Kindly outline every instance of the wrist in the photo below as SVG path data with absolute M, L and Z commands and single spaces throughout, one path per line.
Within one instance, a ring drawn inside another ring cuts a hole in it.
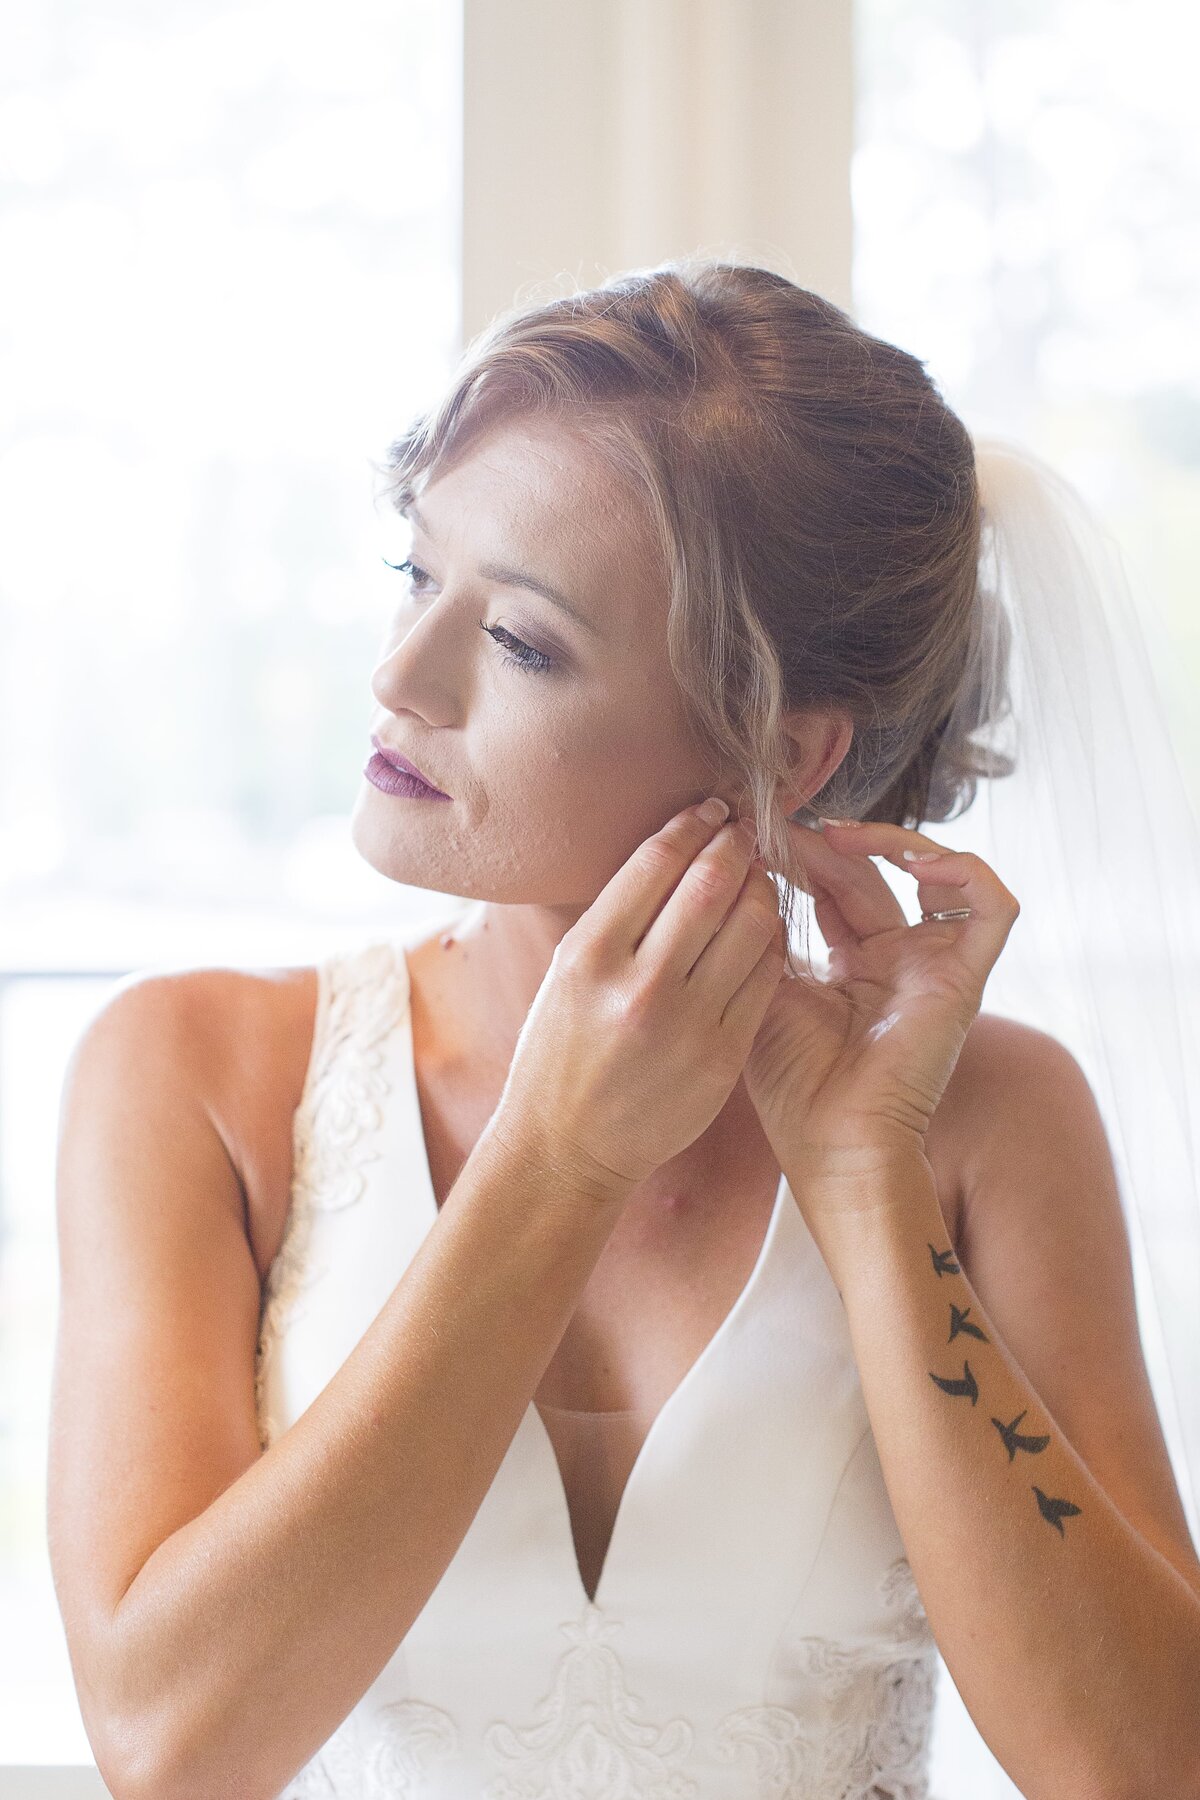
M 515 1118 L 498 1108 L 487 1122 L 475 1148 L 480 1154 L 499 1157 L 522 1174 L 553 1185 L 555 1190 L 581 1206 L 589 1206 L 604 1213 L 620 1211 L 636 1183 L 599 1165 L 543 1128 L 538 1122 Z
M 838 1171 L 805 1183 L 806 1212 L 811 1213 L 815 1238 L 844 1298 L 850 1286 L 858 1286 L 886 1268 L 889 1261 L 888 1252 L 915 1238 L 932 1237 L 939 1249 L 950 1247 L 933 1170 L 924 1154 L 911 1154 L 884 1162 L 843 1163 Z
M 868 1142 L 796 1152 L 789 1157 L 787 1166 L 789 1178 L 794 1174 L 807 1193 L 822 1197 L 829 1208 L 864 1213 L 893 1204 L 899 1193 L 924 1180 L 934 1181 L 934 1173 L 921 1141 L 914 1139 L 910 1142 L 880 1144 Z

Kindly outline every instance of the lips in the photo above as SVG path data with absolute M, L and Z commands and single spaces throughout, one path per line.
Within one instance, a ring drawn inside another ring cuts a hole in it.
M 399 752 L 382 742 L 373 732 L 370 740 L 376 752 L 397 769 L 412 776 L 421 781 L 435 793 L 443 793 L 420 768 Z

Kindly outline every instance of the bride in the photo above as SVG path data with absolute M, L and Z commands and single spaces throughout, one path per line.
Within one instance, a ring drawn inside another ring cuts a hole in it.
M 61 1302 L 50 1478 L 50 1549 L 85 1725 L 113 1795 L 553 1795 L 923 1797 L 936 1649 L 995 1755 L 1028 1796 L 1192 1792 L 1199 1763 L 1200 1576 L 1142 1362 L 1118 1186 L 1089 1082 L 1061 1042 L 980 1005 L 1022 907 L 1000 868 L 940 842 L 936 829 L 1012 766 L 972 738 L 1000 709 L 982 662 L 997 646 L 979 575 L 986 497 L 977 446 L 915 357 L 864 332 L 832 304 L 763 269 L 714 262 L 671 265 L 500 319 L 466 357 L 442 403 L 391 447 L 385 488 L 413 534 L 379 661 L 352 841 L 382 875 L 465 901 L 418 942 L 383 941 L 300 970 L 200 970 L 124 983 L 76 1047 L 65 1096 L 60 1161 Z M 797 895 L 810 896 L 829 961 L 795 953 Z M 874 858 L 910 879 L 922 917 L 912 925 Z

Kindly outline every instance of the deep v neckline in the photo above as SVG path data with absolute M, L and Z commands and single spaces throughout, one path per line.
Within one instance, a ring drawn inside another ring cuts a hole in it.
M 574 1582 L 581 1600 L 589 1608 L 601 1608 L 606 1589 L 618 1580 L 625 1535 L 622 1528 L 630 1509 L 630 1495 L 651 1477 L 646 1473 L 685 1397 L 715 1359 L 750 1300 L 770 1256 L 778 1229 L 786 1188 L 786 1176 L 781 1173 L 767 1227 L 752 1270 L 724 1318 L 651 1421 L 621 1491 L 593 1595 L 589 1595 L 583 1579 L 566 1490 L 553 1441 L 535 1402 L 530 1405 L 535 1430 L 541 1434 L 552 1472 L 562 1524 L 561 1529 L 569 1545 Z M 609 1577 L 615 1565 L 618 1572 Z
M 554 1444 L 534 1399 L 530 1401 L 517 1432 L 526 1427 L 538 1435 L 541 1460 L 547 1463 L 555 1490 L 560 1536 L 567 1548 L 572 1585 L 583 1608 L 600 1609 L 607 1589 L 618 1579 L 625 1554 L 623 1524 L 630 1510 L 630 1494 L 651 1478 L 645 1473 L 687 1394 L 718 1356 L 757 1288 L 778 1236 L 787 1190 L 786 1174 L 781 1171 L 766 1230 L 750 1274 L 713 1334 L 651 1421 L 621 1491 L 593 1595 L 589 1595 L 583 1578 L 566 1489 Z M 404 1006 L 408 1077 L 421 1167 L 426 1232 L 431 1230 L 439 1214 L 417 1084 L 411 1005 L 411 974 L 404 945 L 397 945 L 406 985 Z

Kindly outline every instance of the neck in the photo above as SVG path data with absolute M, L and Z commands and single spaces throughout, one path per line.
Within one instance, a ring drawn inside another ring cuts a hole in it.
M 452 1028 L 454 1036 L 438 1045 L 438 1057 L 450 1071 L 457 1065 L 467 1073 L 478 1073 L 482 1062 L 501 1083 L 512 1061 L 516 1042 L 554 951 L 521 935 L 518 909 L 481 907 L 427 943 L 424 956 L 409 958 L 415 974 L 432 985 L 433 1013 L 442 1029 Z M 720 1111 L 695 1141 L 662 1165 L 631 1194 L 626 1209 L 671 1220 L 693 1217 L 727 1205 L 730 1191 L 742 1191 L 779 1167 L 741 1076 Z

